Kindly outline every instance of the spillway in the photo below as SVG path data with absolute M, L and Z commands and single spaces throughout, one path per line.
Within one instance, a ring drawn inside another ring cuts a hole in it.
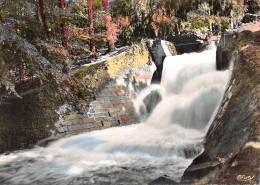
M 31 149 L 14 152 L 8 155 L 0 155 L 0 184 L 5 185 L 48 184 L 146 184 L 161 176 L 167 175 L 169 179 L 179 181 L 184 171 L 196 156 L 203 150 L 202 141 L 222 99 L 229 76 L 229 71 L 216 71 L 216 49 L 213 45 L 212 48 L 200 53 L 193 53 L 167 57 L 164 62 L 164 65 L 161 84 L 153 85 L 141 92 L 135 101 L 136 108 L 139 114 L 142 119 L 142 123 L 122 127 L 118 127 L 82 134 L 61 139 L 51 143 L 46 147 L 41 147 L 37 146 Z M 153 107 L 152 111 L 148 115 L 147 106 L 143 100 L 152 92 L 157 92 L 161 100 L 152 105 Z

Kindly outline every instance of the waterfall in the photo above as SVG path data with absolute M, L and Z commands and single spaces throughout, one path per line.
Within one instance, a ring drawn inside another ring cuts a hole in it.
M 167 174 L 170 179 L 179 181 L 183 172 L 191 162 L 193 158 L 203 150 L 202 143 L 203 138 L 223 96 L 228 78 L 228 71 L 216 71 L 215 66 L 216 48 L 214 47 L 201 53 L 194 53 L 175 56 L 168 56 L 165 60 L 161 84 L 154 85 L 142 91 L 136 100 L 135 104 L 140 115 L 145 120 L 141 123 L 122 127 L 118 127 L 82 134 L 61 139 L 50 144 L 46 147 L 36 147 L 32 149 L 15 152 L 8 155 L 0 155 L 0 184 L 64 184 L 145 184 L 158 177 Z

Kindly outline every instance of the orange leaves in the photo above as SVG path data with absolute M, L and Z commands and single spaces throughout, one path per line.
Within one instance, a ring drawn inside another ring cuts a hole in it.
M 244 6 L 244 0 L 232 0 L 232 5 L 236 7 L 243 6 Z
M 158 34 L 160 27 L 160 23 L 164 22 L 170 24 L 174 24 L 178 21 L 176 17 L 175 18 L 175 13 L 174 11 L 170 13 L 170 16 L 167 12 L 165 8 L 165 7 L 161 6 L 163 7 L 159 7 L 154 13 L 152 17 L 153 22 L 152 23 L 153 28 L 156 35 L 157 37 L 158 35 Z
M 61 47 L 57 45 L 45 44 L 45 47 L 50 51 L 55 52 L 55 53 L 68 58 L 71 58 L 71 56 L 67 50 L 62 47 Z
M 88 31 L 82 28 L 71 28 L 69 29 L 68 30 L 68 35 L 71 36 L 79 37 L 86 38 L 90 38 Z
M 130 25 L 131 20 L 127 17 L 123 17 L 121 16 L 114 18 L 111 17 L 111 14 L 107 14 L 109 15 L 105 15 L 104 19 L 106 27 L 106 37 L 110 44 L 111 49 L 113 50 L 114 48 L 114 43 L 118 40 L 118 36 L 121 34 L 124 29 L 129 27 Z
M 129 17 L 124 17 L 120 16 L 116 18 L 118 23 L 120 26 L 121 27 L 124 29 L 128 28 L 130 26 L 131 20 Z
M 83 77 L 73 77 L 65 76 L 61 78 L 58 82 L 59 85 L 61 89 L 65 90 L 67 92 L 71 90 L 73 88 L 79 85 L 84 79 Z

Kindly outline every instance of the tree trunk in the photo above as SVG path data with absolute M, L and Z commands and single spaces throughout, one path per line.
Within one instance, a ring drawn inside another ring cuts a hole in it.
M 94 28 L 93 15 L 92 0 L 89 0 L 89 6 L 90 22 L 90 28 L 91 42 L 93 55 L 93 59 L 97 58 L 95 44 L 95 39 Z
M 61 25 L 63 33 L 64 41 L 64 45 L 66 48 L 67 50 L 68 48 L 68 40 L 66 27 L 64 15 L 63 17 L 62 15 L 61 20 Z M 64 0 L 60 0 L 60 6 L 63 10 L 64 8 Z
M 114 43 L 110 43 L 110 51 L 115 51 L 115 47 Z
M 108 14 L 109 7 L 108 6 L 108 1 L 106 0 L 104 0 L 104 4 L 105 10 L 108 12 L 105 14 Z M 109 42 L 108 47 L 109 51 L 111 51 L 115 48 L 112 49 L 112 47 L 110 43 Z M 108 30 L 107 25 L 107 23 L 105 23 L 106 27 L 106 30 Z M 106 19 L 105 21 L 107 21 Z
M 106 10 L 109 10 L 108 3 L 108 1 L 106 0 L 104 0 L 104 5 Z
M 20 51 L 19 54 L 20 67 L 21 81 L 24 82 L 24 72 L 23 61 L 22 54 Z
M 43 21 L 46 34 L 47 41 L 48 40 L 50 40 L 50 33 L 47 22 L 45 14 L 44 4 L 43 0 L 39 0 L 40 9 L 41 13 L 42 21 Z

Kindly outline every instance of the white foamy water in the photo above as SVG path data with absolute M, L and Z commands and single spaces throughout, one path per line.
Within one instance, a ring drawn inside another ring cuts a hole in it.
M 210 123 L 223 96 L 228 78 L 228 72 L 217 72 L 215 69 L 215 57 L 216 49 L 214 48 L 201 53 L 183 54 L 185 55 L 167 57 L 164 63 L 164 67 L 161 85 L 154 85 L 150 88 L 144 90 L 137 99 L 135 104 L 140 108 L 144 108 L 142 101 L 151 90 L 157 90 L 162 97 L 162 100 L 155 108 L 152 113 L 143 123 L 122 127 L 111 128 L 61 139 L 52 143 L 46 147 L 37 147 L 33 149 L 15 152 L 8 155 L 0 155 L 0 184 L 15 184 L 19 185 L 28 184 L 118 184 L 146 184 L 155 179 L 166 174 L 172 180 L 179 181 L 182 174 L 191 162 L 193 158 L 202 151 L 202 140 Z

